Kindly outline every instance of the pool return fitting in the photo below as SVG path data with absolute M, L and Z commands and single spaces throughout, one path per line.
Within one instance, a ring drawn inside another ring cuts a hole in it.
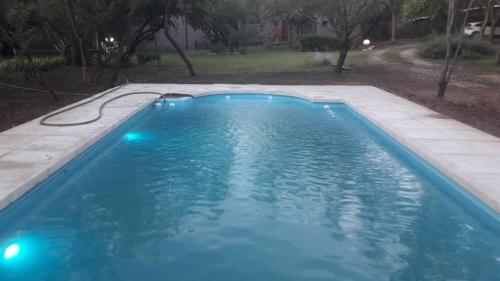
M 47 121 L 49 119 L 53 117 L 93 102 L 106 96 L 128 85 L 127 83 L 111 89 L 110 89 L 99 95 L 88 100 L 58 111 L 49 114 L 43 117 L 39 122 L 39 124 L 45 126 L 58 127 L 62 127 L 77 126 L 89 124 L 97 121 L 102 118 L 104 109 L 106 105 L 118 99 L 129 96 L 136 95 L 157 95 L 158 97 L 155 103 L 155 106 L 160 107 L 162 103 L 160 101 L 167 99 L 174 99 L 192 97 L 191 95 L 174 93 L 163 93 L 148 91 L 138 91 L 126 93 L 117 96 L 109 99 L 102 103 L 99 107 L 98 112 L 98 116 L 92 119 L 84 121 L 79 122 L 67 123 L 51 123 Z M 170 103 L 171 108 L 174 103 Z

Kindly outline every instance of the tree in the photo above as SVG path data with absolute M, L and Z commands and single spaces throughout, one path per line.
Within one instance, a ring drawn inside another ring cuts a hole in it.
M 334 31 L 340 43 L 339 58 L 338 58 L 335 70 L 337 74 L 341 74 L 343 70 L 348 53 L 352 46 L 354 39 L 358 38 L 361 32 L 360 29 L 360 24 L 369 14 L 372 9 L 374 4 L 376 4 L 376 0 L 359 0 L 355 1 L 345 0 L 327 0 L 325 4 L 325 14 L 333 26 Z
M 410 20 L 421 17 L 430 17 L 432 21 L 432 26 L 433 32 L 437 34 L 444 33 L 446 29 L 447 15 L 448 8 L 448 4 L 447 0 L 405 0 L 402 9 L 402 15 L 406 20 Z
M 403 0 L 384 0 L 385 4 L 389 9 L 391 12 L 391 42 L 394 43 L 396 42 L 397 22 L 398 23 L 400 15 L 403 5 L 405 1 Z
M 444 98 L 448 84 L 451 79 L 455 69 L 458 62 L 458 57 L 462 47 L 463 39 L 463 30 L 468 19 L 470 9 L 474 2 L 474 0 L 470 0 L 466 12 L 462 25 L 459 32 L 458 40 L 457 45 L 453 57 L 452 56 L 452 43 L 453 31 L 455 23 L 457 3 L 457 0 L 448 0 L 448 15 L 446 33 L 446 51 L 445 62 L 441 76 L 438 83 L 438 90 L 437 97 L 441 99 Z
M 0 30 L 3 31 L 7 31 L 10 29 L 8 19 L 8 13 L 9 7 L 13 7 L 13 0 L 3 0 L 5 1 L 0 1 Z M 11 57 L 15 56 L 14 50 L 13 49 L 3 37 L 1 33 L 0 34 L 0 55 L 3 57 Z
M 107 0 L 111 2 L 113 9 L 108 18 L 107 17 L 108 24 L 112 29 L 110 30 L 111 34 L 116 34 L 116 39 L 118 43 L 118 49 L 112 56 L 113 69 L 109 85 L 114 86 L 117 80 L 119 71 L 122 65 L 126 64 L 135 53 L 138 46 L 150 38 L 151 38 L 163 28 L 172 24 L 171 18 L 180 14 L 177 4 L 178 0 Z
M 76 17 L 77 17 L 75 9 L 76 1 L 68 0 L 64 0 L 65 13 L 69 23 L 74 37 L 77 42 L 79 51 L 82 69 L 82 80 L 85 81 L 86 79 L 86 71 L 87 65 L 86 50 L 84 46 L 84 40 L 83 36 L 80 32 L 80 30 L 77 26 L 76 21 Z
M 174 39 L 169 33 L 169 29 L 164 29 L 164 34 L 168 41 L 170 42 L 177 52 L 186 66 L 191 76 L 196 76 L 196 72 L 195 72 L 193 67 L 191 63 L 187 57 L 182 50 L 182 49 L 177 43 Z
M 205 4 L 204 9 L 206 13 L 205 16 L 196 22 L 196 26 L 200 27 L 211 42 L 215 44 L 219 43 L 232 49 L 231 42 L 231 30 L 238 30 L 239 26 L 246 22 L 246 17 L 245 4 L 243 0 L 208 0 Z
M 30 1 L 14 1 L 7 9 L 3 23 L 0 27 L 0 40 L 11 46 L 15 55 L 14 61 L 16 66 L 16 71 L 22 72 L 26 80 L 34 80 L 48 92 L 52 95 L 55 100 L 58 100 L 58 95 L 46 85 L 43 74 L 45 70 L 34 62 L 32 51 L 33 44 L 41 39 L 40 33 L 40 26 L 37 25 L 36 15 L 34 2 Z
M 98 15 L 106 13 L 106 10 L 101 9 L 103 0 L 88 1 L 82 0 L 36 0 L 39 22 L 48 38 L 52 41 L 53 46 L 63 55 L 66 57 L 68 64 L 82 67 L 82 78 L 86 81 L 86 67 L 89 65 L 88 60 L 88 50 L 91 44 L 89 39 L 91 35 L 95 33 L 96 28 L 100 25 Z
M 491 14 L 490 21 L 491 31 L 489 35 L 489 40 L 492 41 L 493 41 L 496 31 L 496 29 L 500 22 L 500 9 L 497 9 L 494 7 L 500 4 L 500 0 L 494 0 L 493 3 L 494 4 L 490 6 L 490 16 Z
M 492 13 L 493 9 L 493 0 L 481 0 L 484 13 L 483 20 L 481 27 L 480 34 L 482 40 L 486 39 L 485 38 L 485 34 L 486 28 L 490 20 L 490 17 L 493 17 Z
M 264 5 L 264 9 L 268 18 L 272 19 L 278 22 L 283 22 L 293 28 L 298 38 L 302 38 L 305 26 L 311 25 L 315 27 L 319 19 L 321 9 L 324 3 L 324 0 L 267 0 Z M 288 36 L 289 40 L 292 36 Z
M 257 42 L 256 29 L 249 24 L 249 17 L 250 13 L 247 11 L 247 7 L 258 7 L 258 3 L 253 3 L 249 0 L 198 0 L 198 9 L 187 11 L 184 13 L 192 27 L 201 29 L 210 42 L 214 44 L 222 44 L 231 54 L 235 51 L 245 52 L 245 46 L 256 41 Z

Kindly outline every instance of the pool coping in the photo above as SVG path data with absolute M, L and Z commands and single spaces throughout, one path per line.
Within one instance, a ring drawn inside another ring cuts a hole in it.
M 298 97 L 317 103 L 344 103 L 389 135 L 428 162 L 467 190 L 496 212 L 497 217 L 500 213 L 500 139 L 385 91 L 371 86 L 249 85 L 225 84 L 127 84 L 96 101 L 54 117 L 48 121 L 55 122 L 65 122 L 84 121 L 96 116 L 99 106 L 105 101 L 122 94 L 133 91 L 173 92 L 191 95 L 197 97 L 216 94 L 235 93 L 260 93 Z M 47 127 L 39 124 L 41 117 L 6 131 L 0 133 L 0 211 L 16 200 L 137 113 L 153 102 L 157 95 L 138 95 L 123 98 L 112 102 L 105 108 L 103 118 L 94 123 L 75 127 Z M 86 102 L 89 98 L 75 104 Z

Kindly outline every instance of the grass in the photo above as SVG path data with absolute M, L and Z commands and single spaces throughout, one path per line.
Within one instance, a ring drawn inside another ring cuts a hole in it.
M 60 56 L 42 56 L 33 58 L 33 63 L 32 67 L 33 67 L 42 71 L 49 71 L 56 67 L 63 66 L 65 62 L 64 58 Z M 21 72 L 22 64 L 15 58 L 10 59 L 0 59 L 0 72 L 10 73 Z
M 473 67 L 478 69 L 482 71 L 496 73 L 496 74 L 500 74 L 500 66 L 495 65 L 495 57 L 489 56 L 485 56 L 487 57 L 481 57 L 477 59 L 473 59 L 463 60 L 461 62 L 462 65 Z
M 286 49 L 275 50 L 257 49 L 251 49 L 244 56 L 238 53 L 230 55 L 228 54 L 210 54 L 207 50 L 191 51 L 187 54 L 196 71 L 200 73 L 215 73 L 219 74 L 230 73 L 255 73 L 278 72 L 295 72 L 318 71 L 331 70 L 333 66 L 327 65 L 321 65 L 313 63 L 313 53 L 303 52 Z M 182 61 L 176 53 L 164 53 L 161 56 L 160 64 L 166 66 L 178 68 L 184 68 Z M 362 53 L 358 51 L 352 51 L 349 55 L 347 64 L 353 65 L 361 62 Z M 332 52 L 335 57 L 338 57 L 338 53 Z M 157 62 L 149 62 L 153 64 Z
M 483 72 L 498 74 L 500 74 L 500 66 L 495 65 L 495 56 L 483 56 L 476 58 L 460 59 L 458 65 L 463 66 Z M 426 58 L 419 56 L 420 59 L 433 63 L 444 64 L 444 59 L 434 59 Z
M 383 53 L 382 57 L 387 61 L 389 62 L 396 63 L 401 63 L 401 52 L 405 51 L 408 48 L 402 47 L 395 47 Z
M 313 61 L 314 52 L 303 52 L 292 49 L 275 49 L 253 48 L 244 55 L 238 53 L 230 54 L 212 54 L 207 50 L 195 50 L 187 52 L 187 55 L 194 67 L 196 72 L 202 74 L 206 73 L 209 74 L 270 73 L 285 72 L 304 72 L 325 71 L 332 70 L 334 66 L 328 65 L 321 65 Z M 160 66 L 171 71 L 185 72 L 185 66 L 177 53 L 173 52 L 160 53 Z M 40 68 L 44 71 L 49 71 L 55 67 L 64 65 L 64 59 L 61 57 L 41 57 L 35 58 L 35 66 Z M 351 51 L 348 56 L 346 65 L 353 66 L 365 64 L 365 53 L 358 51 Z M 18 65 L 15 59 L 8 60 L 0 60 L 0 72 L 14 73 L 19 71 Z M 148 61 L 145 65 L 153 65 L 157 64 L 156 60 L 150 59 L 151 53 L 141 55 Z M 339 52 L 322 52 L 330 54 L 337 58 Z

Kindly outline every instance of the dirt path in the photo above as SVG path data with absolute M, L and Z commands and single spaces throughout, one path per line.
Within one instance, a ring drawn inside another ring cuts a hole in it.
M 399 68 L 404 71 L 410 71 L 415 73 L 415 75 L 420 75 L 436 81 L 441 74 L 442 66 L 440 62 L 432 62 L 419 58 L 417 53 L 417 49 L 414 44 L 406 44 L 393 47 L 389 47 L 377 50 L 370 55 L 371 60 L 376 63 L 384 64 L 388 67 Z M 450 85 L 452 85 L 464 88 L 473 88 L 496 89 L 500 89 L 500 75 L 488 73 L 484 73 L 459 65 L 458 65 L 452 80 L 450 81 Z M 399 61 L 388 60 L 386 57 L 386 53 L 393 50 L 395 48 L 401 50 L 398 54 Z
M 473 68 L 459 65 L 448 88 L 445 100 L 440 100 L 435 97 L 437 89 L 438 80 L 441 73 L 442 65 L 438 62 L 424 60 L 418 57 L 415 42 L 383 47 L 369 54 L 369 63 L 376 69 L 373 75 L 382 80 L 373 81 L 373 85 L 380 87 L 451 117 L 500 137 L 500 75 L 479 71 Z

